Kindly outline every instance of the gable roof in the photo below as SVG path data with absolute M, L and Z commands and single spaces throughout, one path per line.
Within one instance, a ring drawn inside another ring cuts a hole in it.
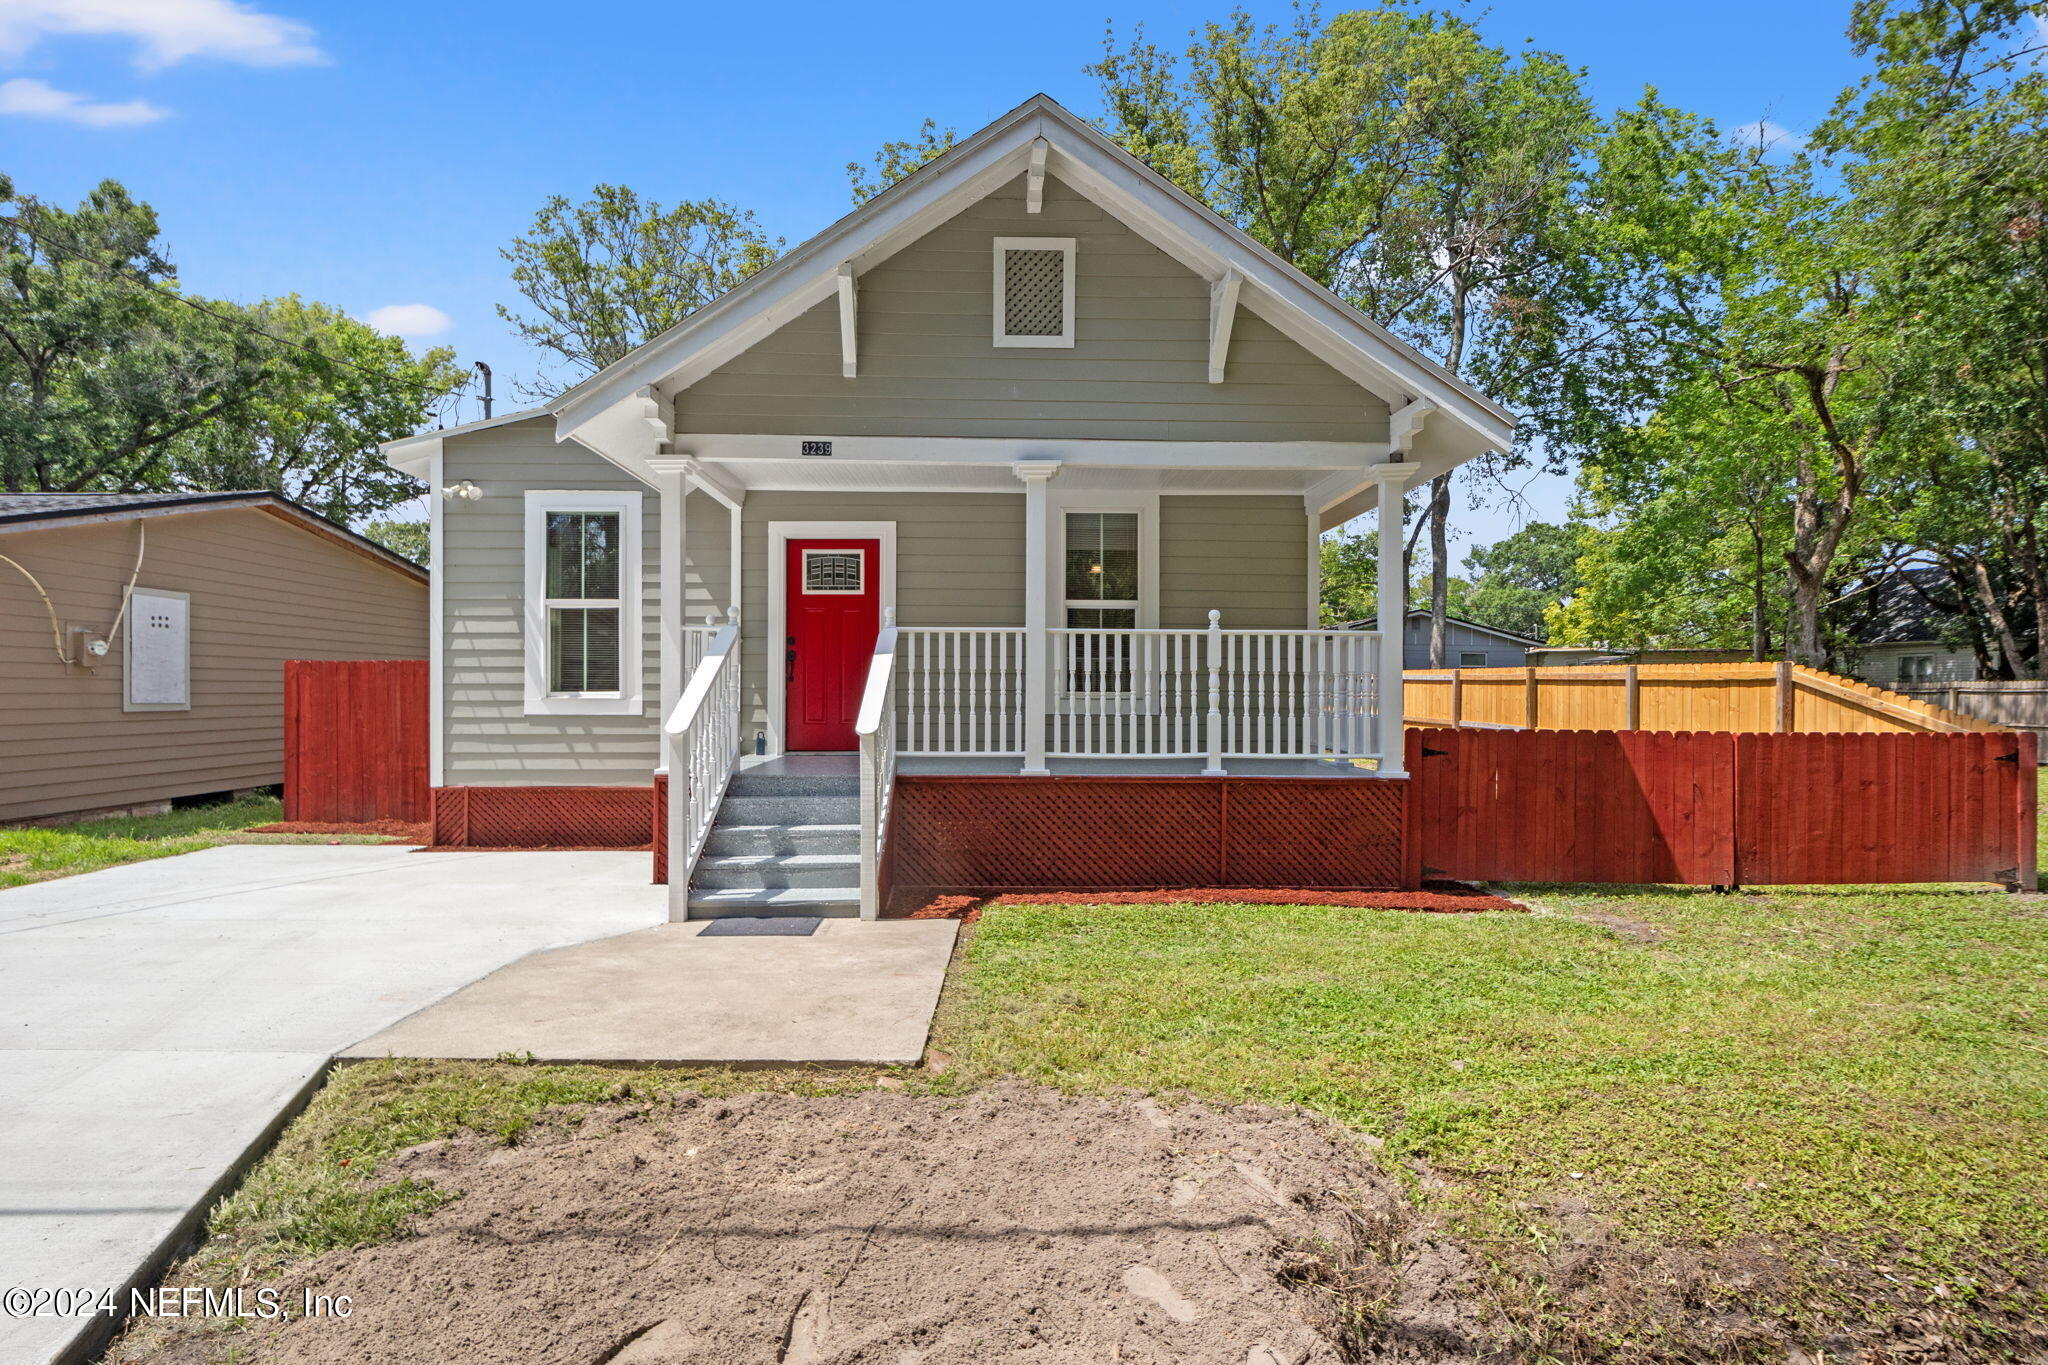
M 344 526 L 268 490 L 235 491 L 124 493 L 71 493 L 33 492 L 0 494 L 0 533 L 60 526 L 119 521 L 244 507 L 253 508 L 330 540 L 355 553 L 425 583 L 429 570 Z
M 1954 600 L 1954 587 L 1946 572 L 1932 565 L 1904 569 L 1880 583 L 1867 597 L 1849 626 L 1849 635 L 1859 646 L 1940 643 L 1946 633 L 1957 634 L 1962 605 Z
M 1448 614 L 1445 619 L 1451 623 L 1504 640 L 1531 647 L 1541 647 L 1543 642 L 1495 627 Z M 1405 623 L 1409 624 L 1430 618 L 1430 611 L 1419 608 L 1410 608 L 1405 615 Z M 1373 630 L 1377 628 L 1377 616 L 1346 624 L 1348 629 Z
M 1449 465 L 1511 443 L 1514 416 L 1318 284 L 1049 97 L 1038 94 L 888 188 L 728 292 L 551 401 L 559 439 L 576 438 L 613 457 L 617 449 L 644 448 L 649 432 L 664 429 L 655 383 L 685 387 L 834 293 L 842 264 L 858 273 L 889 257 L 968 205 L 1025 172 L 1037 142 L 1045 142 L 1044 168 L 1199 275 L 1215 283 L 1234 270 L 1242 280 L 1238 300 L 1333 368 L 1387 401 L 1401 425 L 1439 416 L 1446 430 L 1434 431 Z

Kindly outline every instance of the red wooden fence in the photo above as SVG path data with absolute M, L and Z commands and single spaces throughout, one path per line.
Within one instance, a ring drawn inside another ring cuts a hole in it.
M 284 783 L 285 818 L 290 821 L 353 822 L 384 819 L 420 822 L 429 819 L 428 662 L 421 660 L 381 661 L 291 661 L 285 662 Z
M 1457 729 L 1409 731 L 1411 876 L 1536 882 L 1685 883 L 1704 885 L 1986 881 L 2034 887 L 2036 738 L 2012 734 L 1734 734 Z

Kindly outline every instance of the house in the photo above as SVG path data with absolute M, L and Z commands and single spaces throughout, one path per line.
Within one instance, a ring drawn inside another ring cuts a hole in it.
M 1946 572 L 1933 566 L 1907 569 L 1886 579 L 1873 590 L 1851 628 L 1853 647 L 1848 653 L 1853 676 L 1876 685 L 1904 689 L 1976 680 L 1980 673 L 1976 654 L 1941 628 L 1959 614 L 1939 604 L 1955 592 Z
M 1447 615 L 1445 667 L 1522 667 L 1530 662 L 1530 650 L 1541 647 L 1541 642 L 1494 627 Z M 1403 641 L 1403 668 L 1409 670 L 1432 668 L 1430 660 L 1431 612 L 1417 607 L 1406 613 Z M 1376 629 L 1376 618 L 1370 618 L 1347 627 L 1371 632 Z
M 1052 100 L 1038 95 L 1001 117 L 718 299 L 543 407 L 391 443 L 386 459 L 434 485 L 433 779 L 440 840 L 554 821 L 564 833 L 633 818 L 623 792 L 661 801 L 674 914 L 878 912 L 888 878 L 934 862 L 913 841 L 943 829 L 962 853 L 931 877 L 1001 880 L 1001 858 L 1063 855 L 1090 882 L 1107 856 L 1158 886 L 1221 875 L 1190 824 L 1216 819 L 1223 782 L 1290 781 L 1334 812 L 1327 848 L 1367 838 L 1362 820 L 1397 821 L 1400 744 L 1400 659 L 1371 633 L 1318 629 L 1318 536 L 1428 478 L 1512 441 L 1511 415 L 1312 282 Z M 1229 802 L 1234 833 L 1279 878 L 1312 842 L 1277 796 Z M 1381 591 L 1402 591 L 1399 533 L 1382 535 Z M 1137 872 L 1130 835 L 1142 828 L 1162 853 Z
M 163 808 L 179 799 L 276 785 L 283 777 L 283 663 L 289 659 L 420 658 L 428 653 L 428 574 L 417 565 L 272 492 L 107 494 L 0 493 L 0 810 L 0 823 Z

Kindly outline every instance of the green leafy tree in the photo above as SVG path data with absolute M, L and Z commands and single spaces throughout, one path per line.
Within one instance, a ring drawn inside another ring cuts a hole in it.
M 153 486 L 167 476 L 170 453 L 176 441 L 206 424 L 235 414 L 277 376 L 276 346 L 178 291 L 174 268 L 162 252 L 156 214 L 112 180 L 103 182 L 73 211 L 18 193 L 10 179 L 0 175 L 0 418 L 0 487 L 10 491 L 126 490 Z
M 565 374 L 523 386 L 536 396 L 549 397 L 615 361 L 774 261 L 784 243 L 761 230 L 752 213 L 711 198 L 665 207 L 621 185 L 599 184 L 581 205 L 554 195 L 539 210 L 530 229 L 501 251 L 527 307 L 516 310 L 501 304 L 496 311 L 526 343 L 551 354 L 565 367 Z
M 917 135 L 910 140 L 885 142 L 868 166 L 850 161 L 846 167 L 854 204 L 862 204 L 951 148 L 957 140 L 957 131 L 950 127 L 941 129 L 934 120 L 926 118 Z
M 423 566 L 430 565 L 430 525 L 424 522 L 390 519 L 377 519 L 363 526 L 363 534 L 380 545 Z
M 1498 542 L 1468 551 L 1465 560 L 1469 581 L 1453 580 L 1451 611 L 1456 616 L 1539 640 L 1546 639 L 1546 613 L 1561 606 L 1575 595 L 1580 585 L 1578 561 L 1584 545 L 1581 526 L 1533 522 Z
M 1304 8 L 1286 28 L 1260 25 L 1242 11 L 1203 30 L 1184 54 L 1172 55 L 1138 36 L 1091 68 L 1101 82 L 1109 129 L 1125 146 L 1293 263 L 1457 373 L 1532 413 L 1527 438 L 1540 441 L 1569 375 L 1597 361 L 1602 333 L 1585 325 L 1598 275 L 1586 236 L 1596 222 L 1584 209 L 1585 174 L 1604 132 L 1574 70 L 1553 54 L 1530 50 L 1510 56 L 1456 16 L 1391 7 L 1322 17 Z M 1426 511 L 1431 550 L 1432 659 L 1442 661 L 1449 590 L 1450 477 L 1432 482 Z M 1527 459 L 1520 449 L 1492 456 L 1495 468 Z
M 340 523 L 353 524 L 416 497 L 423 486 L 382 462 L 377 444 L 410 434 L 428 421 L 439 404 L 467 380 L 449 348 L 435 348 L 415 357 L 404 342 L 326 306 L 289 296 L 239 310 L 252 326 L 283 343 L 275 348 L 275 378 L 232 411 L 212 418 L 174 442 L 158 482 L 167 487 L 272 489 Z

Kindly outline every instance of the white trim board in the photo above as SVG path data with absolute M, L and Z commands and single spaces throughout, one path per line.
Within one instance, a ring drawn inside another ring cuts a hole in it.
M 1022 459 L 1058 459 L 1065 465 L 1137 468 L 1237 468 L 1279 470 L 1352 470 L 1385 459 L 1392 451 L 1386 442 L 1248 442 L 1039 438 L 838 436 L 821 432 L 802 435 L 695 433 L 678 435 L 672 443 L 677 452 L 714 466 L 719 462 L 784 460 L 815 467 L 845 463 L 992 465 L 1008 466 Z M 805 440 L 830 440 L 834 446 L 831 457 L 804 457 L 799 451 Z
M 783 755 L 786 696 L 783 652 L 787 635 L 786 584 L 787 545 L 790 540 L 840 538 L 880 542 L 879 610 L 885 613 L 896 607 L 896 521 L 768 521 L 766 543 L 766 632 L 762 643 L 765 678 L 767 754 L 775 756 Z
M 524 571 L 523 630 L 524 713 L 528 715 L 639 715 L 644 709 L 643 645 L 644 625 L 642 495 L 639 491 L 529 490 L 525 493 L 521 541 Z M 621 519 L 620 581 L 619 586 L 620 688 L 617 693 L 573 695 L 552 694 L 547 688 L 547 613 L 545 587 L 545 513 L 557 511 L 619 512 Z
M 429 601 L 430 630 L 429 647 L 429 787 L 445 786 L 446 715 L 445 710 L 445 590 L 446 564 L 444 522 L 446 500 L 441 492 L 445 456 L 437 441 L 428 460 L 429 488 Z

